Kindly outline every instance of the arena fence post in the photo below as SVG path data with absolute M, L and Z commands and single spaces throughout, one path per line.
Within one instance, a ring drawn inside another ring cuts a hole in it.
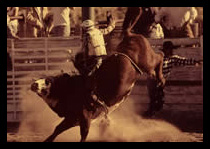
M 48 38 L 45 38 L 45 44 L 44 42 L 45 46 L 45 71 L 48 72 L 49 68 L 49 62 L 48 64 L 49 59 L 49 55 L 48 51 L 49 53 L 48 48 Z
M 93 21 L 95 21 L 94 11 L 94 7 L 82 7 L 82 21 L 89 19 Z
M 13 113 L 13 120 L 17 120 L 17 116 L 16 115 L 17 111 L 16 106 L 16 99 L 15 94 L 16 96 L 15 91 L 15 48 L 14 50 L 15 46 L 14 48 L 14 42 L 15 42 L 13 38 L 11 41 L 11 49 L 12 57 L 11 55 L 12 59 L 12 65 L 13 63 L 12 68 L 12 87 L 13 85 L 12 90 L 12 97 L 13 95 L 12 101 L 12 105 L 14 110 Z
M 94 7 L 82 7 L 82 21 L 89 20 L 93 20 L 91 21 L 95 22 L 94 9 Z M 86 42 L 84 39 L 82 39 L 83 43 L 87 43 Z M 88 50 L 86 49 L 82 49 L 83 52 L 87 52 L 84 50 Z M 82 38 L 83 38 L 83 29 L 82 31 Z

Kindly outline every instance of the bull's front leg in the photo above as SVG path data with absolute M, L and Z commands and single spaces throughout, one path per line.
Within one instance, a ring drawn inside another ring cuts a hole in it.
M 68 119 L 70 118 L 65 118 L 56 128 L 53 133 L 53 134 L 48 137 L 44 142 L 53 142 L 54 139 L 60 134 L 66 130 L 72 127 L 76 126 L 77 120 L 78 119 L 72 119 L 74 118 Z

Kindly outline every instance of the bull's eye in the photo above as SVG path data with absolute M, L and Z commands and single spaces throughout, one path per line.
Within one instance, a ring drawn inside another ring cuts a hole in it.
M 50 80 L 48 79 L 47 80 L 46 78 L 45 83 L 47 86 L 50 84 Z

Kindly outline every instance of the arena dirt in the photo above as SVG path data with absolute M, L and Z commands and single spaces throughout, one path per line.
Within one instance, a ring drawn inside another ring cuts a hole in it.
M 87 141 L 94 142 L 101 142 L 99 141 L 108 142 L 192 142 L 194 141 L 193 137 L 182 132 L 177 128 L 171 124 L 164 121 L 158 120 L 144 119 L 139 115 L 135 113 L 135 107 L 133 103 L 132 99 L 128 98 L 119 108 L 112 113 L 109 117 L 110 122 L 108 127 L 104 127 L 106 123 L 101 122 L 99 120 L 91 124 L 90 131 L 88 136 Z M 28 89 L 23 89 L 21 94 L 25 97 L 22 103 L 22 109 L 24 112 L 22 121 L 18 132 L 13 140 L 15 142 L 40 142 L 42 141 L 53 132 L 54 128 L 62 121 L 46 104 L 43 100 L 34 93 Z M 55 142 L 77 142 L 80 140 L 80 136 L 79 127 L 75 127 L 64 132 L 58 136 L 55 140 Z

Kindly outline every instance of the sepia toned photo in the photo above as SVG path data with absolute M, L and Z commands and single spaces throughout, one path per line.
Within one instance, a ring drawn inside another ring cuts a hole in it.
M 203 7 L 7 7 L 7 142 L 203 142 Z

